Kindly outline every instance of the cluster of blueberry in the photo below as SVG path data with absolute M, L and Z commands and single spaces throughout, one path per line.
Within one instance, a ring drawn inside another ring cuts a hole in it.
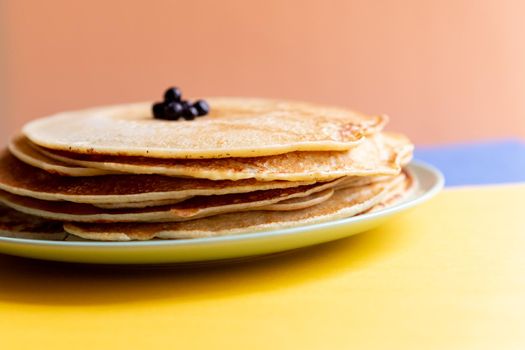
M 152 108 L 154 118 L 166 120 L 177 120 L 182 117 L 186 120 L 192 120 L 198 117 L 207 115 L 210 109 L 207 102 L 203 100 L 198 100 L 192 104 L 188 101 L 182 99 L 182 92 L 176 87 L 172 87 L 167 89 L 164 95 L 164 101 L 162 102 L 155 103 Z

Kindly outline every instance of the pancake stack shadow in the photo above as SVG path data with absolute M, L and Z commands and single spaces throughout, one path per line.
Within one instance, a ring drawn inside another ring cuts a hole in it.
M 414 187 L 413 179 L 404 168 L 412 158 L 413 144 L 403 135 L 382 132 L 387 120 L 386 116 L 368 116 L 344 109 L 294 102 L 257 99 L 217 98 L 207 100 L 211 110 L 208 116 L 190 121 L 170 121 L 153 119 L 149 103 L 121 105 L 62 113 L 33 121 L 24 127 L 22 133 L 13 137 L 8 147 L 0 155 L 0 234 L 6 236 L 50 240 L 85 240 L 118 241 L 164 239 L 183 239 L 238 234 L 278 229 L 329 221 L 383 209 L 403 199 Z

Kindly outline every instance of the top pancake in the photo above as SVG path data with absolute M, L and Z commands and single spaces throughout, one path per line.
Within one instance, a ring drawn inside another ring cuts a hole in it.
M 338 151 L 352 149 L 364 136 L 380 131 L 388 119 L 384 116 L 368 116 L 344 109 L 314 105 L 305 103 L 259 99 L 229 98 L 207 98 L 211 111 L 208 116 L 191 121 L 165 121 L 152 118 L 151 103 L 142 103 L 110 106 L 70 112 L 65 112 L 31 122 L 24 127 L 23 132 L 34 144 L 50 149 L 81 153 L 120 156 L 138 156 L 175 159 L 182 158 L 194 159 L 205 158 L 250 157 L 274 155 L 297 151 Z

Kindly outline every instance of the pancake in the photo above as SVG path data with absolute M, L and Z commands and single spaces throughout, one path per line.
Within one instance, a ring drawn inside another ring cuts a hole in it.
M 380 176 L 370 176 L 358 177 L 360 176 L 352 177 L 347 177 L 343 180 L 339 182 L 334 188 L 334 190 L 337 190 L 352 187 L 356 187 L 368 185 L 379 182 L 391 180 L 393 176 L 387 176 L 384 175 Z
M 110 209 L 127 208 L 142 208 L 154 206 L 170 205 L 178 203 L 190 198 L 189 196 L 188 198 L 176 199 L 158 200 L 139 202 L 102 203 L 92 204 L 100 208 Z M 385 181 L 391 178 L 391 176 L 372 176 L 370 177 L 349 177 L 337 182 L 337 184 L 333 189 L 338 189 L 350 187 L 355 187 L 367 185 L 379 181 Z M 304 203 L 300 205 L 307 208 L 306 199 L 301 198 L 297 198 L 293 200 L 299 207 L 299 202 Z M 310 197 L 315 197 L 316 197 L 315 201 L 319 201 L 319 194 L 315 194 Z M 288 209 L 292 211 L 296 209 Z M 283 204 L 289 201 L 284 201 Z M 301 184 L 300 182 L 295 184 Z M 309 200 L 314 200 L 313 198 Z
M 0 189 L 17 195 L 52 201 L 67 201 L 79 203 L 118 205 L 126 206 L 126 204 L 157 201 L 170 201 L 175 202 L 195 196 L 218 195 L 237 193 L 242 193 L 272 189 L 287 188 L 313 184 L 314 181 L 293 182 L 283 181 L 262 182 L 251 179 L 236 181 L 213 181 L 204 179 L 176 178 L 157 175 L 110 175 L 91 177 L 66 177 L 54 175 L 28 165 L 20 161 L 4 149 L 0 154 Z
M 22 136 L 17 136 L 10 141 L 9 146 L 10 152 L 20 160 L 31 166 L 36 167 L 51 173 L 66 176 L 75 176 L 79 177 L 84 176 L 96 176 L 114 173 L 114 172 L 106 170 L 86 168 L 82 166 L 78 166 L 70 165 L 46 156 L 40 152 L 28 142 L 26 138 Z
M 152 201 L 138 202 L 105 203 L 93 204 L 100 208 L 110 209 L 125 208 L 142 208 L 154 206 L 169 205 L 178 203 L 186 200 L 184 199 L 172 199 Z M 355 187 L 367 185 L 376 182 L 389 180 L 392 176 L 373 176 L 369 177 L 349 177 L 337 182 L 337 184 L 333 189 L 340 189 L 350 187 Z M 293 208 L 285 210 L 295 210 L 300 207 L 304 208 L 310 206 L 309 202 L 317 204 L 320 203 L 320 194 L 316 193 L 306 198 L 298 198 L 281 202 L 270 207 L 280 208 L 284 208 L 286 202 L 294 203 L 294 205 L 286 205 L 286 207 Z M 272 209 L 268 209 L 265 207 L 266 210 L 274 210 Z M 329 195 L 326 192 L 324 196 Z
M 283 201 L 275 204 L 263 207 L 266 210 L 295 210 L 305 208 L 309 206 L 317 204 L 327 199 L 331 196 L 332 189 L 327 189 L 327 190 L 307 196 Z M 109 209 L 136 208 L 142 208 L 154 206 L 159 206 L 170 205 L 182 202 L 182 200 L 168 200 L 164 201 L 156 201 L 146 202 L 130 203 L 108 204 L 96 204 L 95 206 L 100 208 Z
M 252 210 L 292 198 L 304 197 L 336 186 L 342 179 L 330 182 L 311 185 L 238 194 L 230 194 L 218 196 L 201 196 L 192 198 L 178 204 L 155 207 L 115 209 L 113 210 L 100 208 L 87 204 L 47 201 L 15 195 L 4 191 L 0 191 L 0 202 L 14 209 L 27 214 L 41 217 L 52 220 L 84 222 L 171 222 L 189 220 L 230 212 L 238 212 Z
M 369 177 L 357 178 L 353 177 L 340 180 L 334 187 L 321 192 L 315 193 L 307 197 L 293 198 L 260 208 L 259 210 L 273 210 L 277 211 L 296 210 L 307 208 L 321 203 L 330 199 L 335 192 L 339 190 L 360 187 L 370 185 L 374 183 L 393 181 L 393 176 L 379 176 L 377 177 Z M 367 211 L 367 212 L 380 210 L 397 203 L 403 200 L 410 195 L 415 187 L 415 180 L 408 171 L 404 170 L 403 174 L 407 177 L 407 181 L 401 182 L 394 188 L 390 190 L 387 198 Z
M 279 211 L 285 211 L 298 210 L 310 207 L 321 203 L 331 198 L 334 193 L 334 189 L 328 189 L 321 192 L 315 193 L 311 195 L 304 197 L 288 199 L 274 204 L 268 205 L 258 209 L 258 210 Z
M 211 111 L 208 116 L 191 121 L 168 121 L 153 119 L 150 102 L 102 107 L 61 113 L 31 122 L 23 128 L 23 133 L 34 143 L 50 149 L 71 151 L 79 153 L 166 158 L 211 158 L 267 156 L 297 151 L 347 150 L 356 145 L 364 135 L 375 133 L 381 130 L 388 118 L 382 116 L 368 116 L 344 109 L 296 102 L 274 100 L 239 98 L 207 98 Z
M 95 207 L 107 209 L 112 209 L 135 208 L 142 208 L 158 206 L 162 206 L 171 205 L 185 201 L 191 197 L 177 199 L 157 200 L 137 202 L 131 202 L 109 203 L 97 203 L 93 204 Z
M 30 239 L 53 240 L 64 240 L 68 234 L 63 231 L 62 223 L 58 222 L 50 221 L 21 213 L 5 206 L 0 204 L 0 236 L 5 237 Z
M 408 171 L 404 171 L 406 177 L 407 175 L 407 181 L 399 184 L 389 192 L 388 196 L 378 203 L 363 213 L 369 213 L 379 211 L 394 205 L 398 203 L 403 201 L 412 195 L 418 187 L 417 179 L 411 175 Z
M 274 156 L 247 158 L 208 159 L 196 160 L 158 159 L 142 157 L 121 157 L 93 155 L 87 155 L 41 148 L 42 152 L 51 157 L 69 164 L 101 169 L 105 170 L 139 174 L 155 174 L 201 178 L 213 180 L 238 180 L 252 178 L 261 181 L 273 181 L 277 180 L 296 181 L 324 181 L 346 176 L 397 175 L 400 170 L 412 157 L 413 146 L 407 138 L 401 135 L 389 133 L 375 135 L 367 138 L 357 146 L 348 151 L 338 152 L 294 152 Z
M 372 207 L 387 197 L 389 192 L 399 184 L 408 180 L 403 173 L 389 181 L 376 183 L 358 188 L 349 188 L 336 191 L 330 199 L 320 204 L 302 210 L 277 212 L 271 211 L 255 211 L 225 214 L 190 221 L 173 223 L 94 224 L 72 223 L 66 223 L 63 228 L 68 232 L 85 239 L 109 241 L 150 240 L 154 238 L 170 239 L 207 237 L 229 235 L 287 228 L 324 222 L 353 216 Z

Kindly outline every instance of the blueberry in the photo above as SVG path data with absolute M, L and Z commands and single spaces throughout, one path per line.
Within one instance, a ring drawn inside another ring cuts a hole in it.
M 198 116 L 203 116 L 208 114 L 210 109 L 208 104 L 206 101 L 202 100 L 197 100 L 193 105 L 193 107 L 197 109 L 198 113 Z
M 165 108 L 164 103 L 158 102 L 160 103 L 155 103 L 152 108 L 152 110 L 154 118 L 161 119 L 163 119 L 164 115 L 164 110 Z
M 164 110 L 164 115 L 165 119 L 172 120 L 176 120 L 180 118 L 183 114 L 184 110 L 181 104 L 176 102 L 170 102 L 165 105 Z
M 182 100 L 182 93 L 180 89 L 176 87 L 171 87 L 164 92 L 164 102 L 155 103 L 152 107 L 152 111 L 155 118 L 166 120 L 177 120 L 181 117 L 183 117 L 187 120 L 194 120 L 196 117 L 203 116 L 209 113 L 210 108 L 207 102 L 203 100 L 197 100 L 194 104 L 187 100 Z
M 166 102 L 179 102 L 181 101 L 182 93 L 180 89 L 176 87 L 171 87 L 165 91 L 164 98 Z
M 184 113 L 184 118 L 187 120 L 194 120 L 199 114 L 198 110 L 195 107 L 191 106 L 185 110 Z
M 191 103 L 189 101 L 185 100 L 184 100 L 180 102 L 184 110 L 187 110 L 190 106 L 191 108 Z

